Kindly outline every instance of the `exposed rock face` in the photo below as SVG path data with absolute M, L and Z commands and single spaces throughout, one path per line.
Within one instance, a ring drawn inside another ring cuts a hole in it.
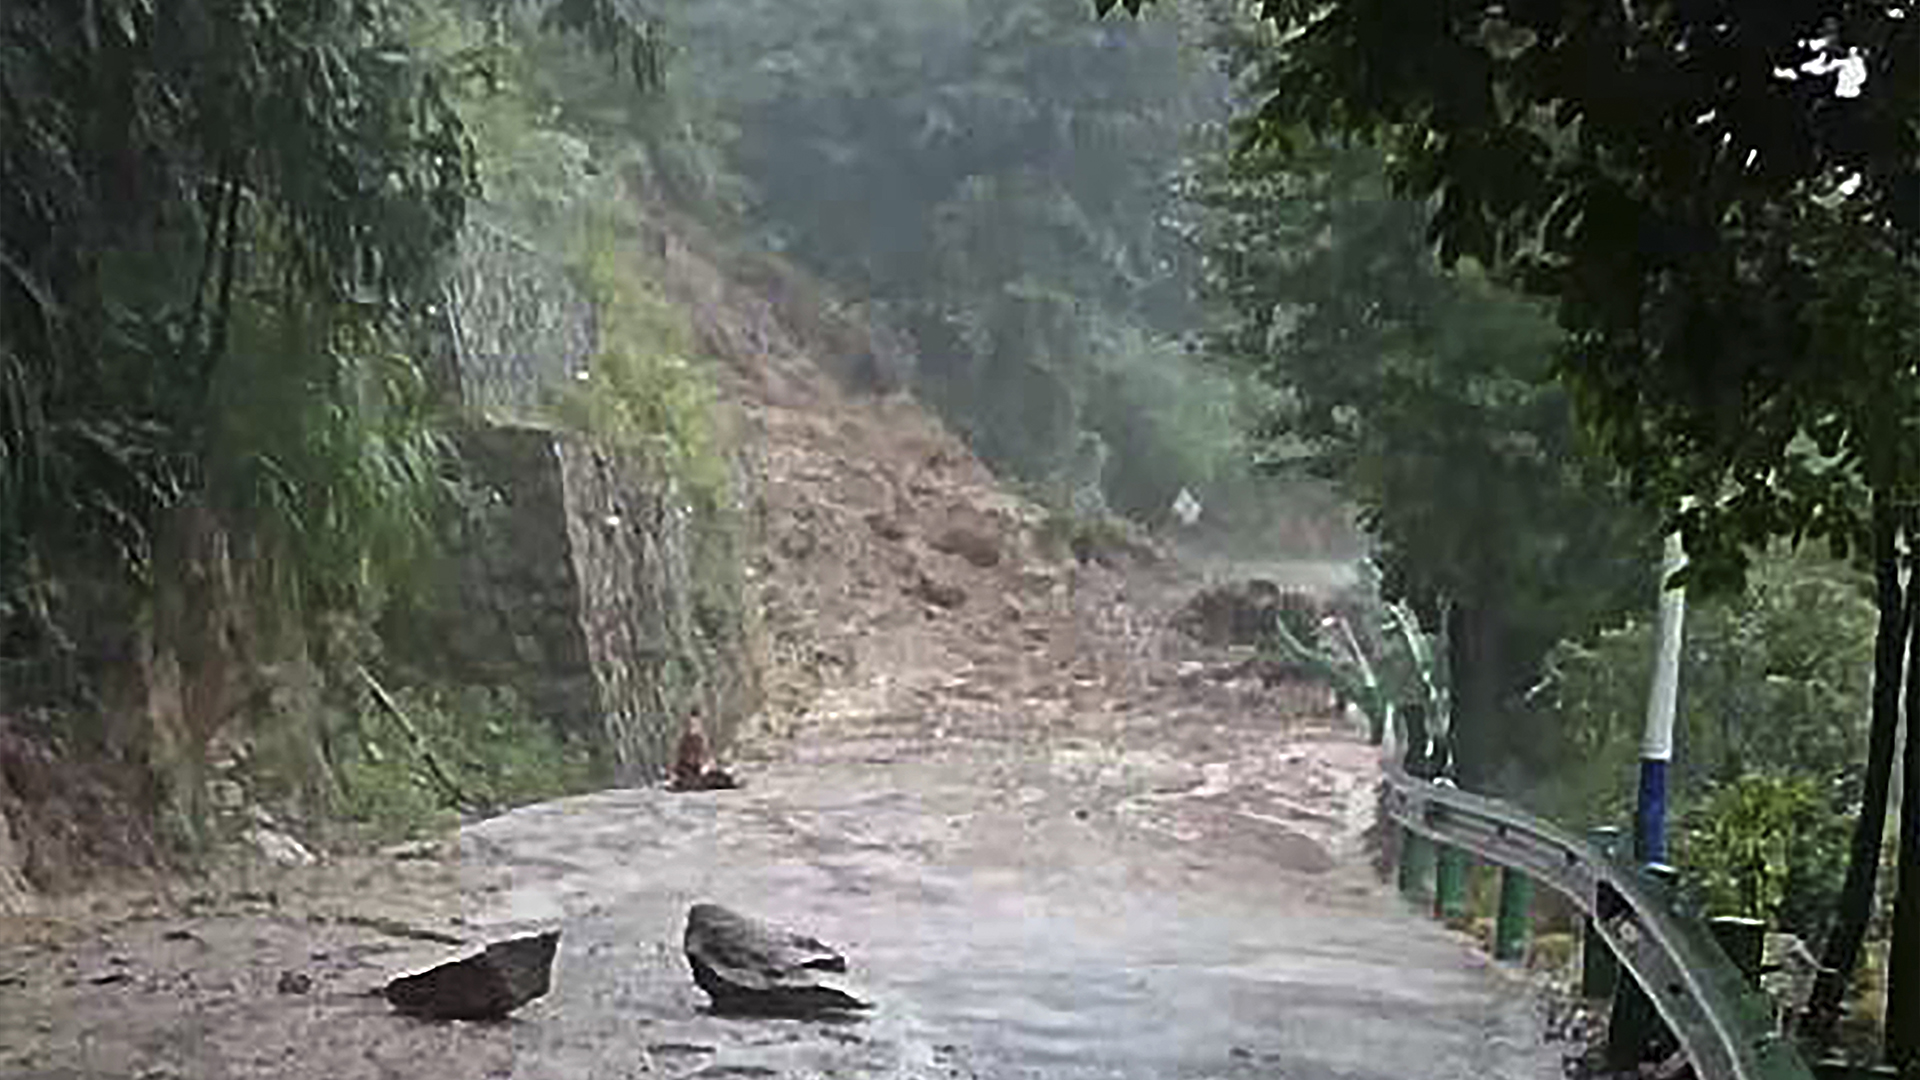
M 805 1016 L 867 1009 L 871 1005 L 840 989 L 820 982 L 820 975 L 847 972 L 846 958 L 817 939 L 747 917 L 716 904 L 702 903 L 690 908 L 683 946 L 696 983 L 710 996 L 716 1013 L 774 1016 Z
M 561 932 L 556 930 L 489 944 L 482 954 L 443 964 L 421 973 L 392 980 L 384 989 L 384 997 L 400 1012 L 440 1020 L 491 1020 L 503 1018 L 516 1009 L 550 992 L 551 970 Z
M 863 518 L 875 536 L 890 542 L 898 542 L 906 537 L 907 531 L 896 516 L 879 511 L 870 511 Z
M 488 489 L 487 504 L 448 551 L 430 611 L 392 635 L 389 644 L 413 666 L 459 683 L 511 687 L 534 714 L 603 751 L 622 783 L 653 782 L 668 776 L 683 719 L 697 702 L 708 703 L 707 734 L 718 745 L 729 743 L 734 724 L 759 706 L 759 674 L 740 614 L 712 606 L 715 590 L 698 582 L 698 565 L 718 562 L 711 533 L 688 509 L 686 495 L 641 456 L 570 434 L 534 428 L 493 427 L 470 431 L 461 438 L 462 456 L 472 476 Z
M 728 525 L 703 509 L 650 455 L 553 428 L 548 403 L 556 390 L 588 379 L 601 343 L 595 304 L 559 262 L 481 217 L 463 233 L 450 296 L 451 347 L 441 374 L 445 390 L 479 421 L 458 432 L 461 459 L 482 499 L 458 535 L 448 538 L 431 604 L 405 624 L 395 618 L 382 630 L 390 651 L 423 674 L 451 683 L 510 688 L 531 712 L 599 752 L 622 783 L 652 782 L 667 777 L 683 719 L 696 701 L 708 705 L 708 735 L 720 746 L 730 741 L 734 725 L 759 706 L 759 673 L 737 590 L 745 586 L 726 571 L 742 562 Z

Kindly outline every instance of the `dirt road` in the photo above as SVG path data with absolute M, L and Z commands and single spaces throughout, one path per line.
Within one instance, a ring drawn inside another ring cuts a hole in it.
M 72 932 L 53 926 L 0 947 L 0 1074 L 20 1080 L 465 1077 L 540 1080 L 689 1077 L 1230 1080 L 1533 1080 L 1558 1075 L 1558 1054 L 1542 1043 L 1527 989 L 1461 938 L 1410 912 L 1370 874 L 1361 846 L 1375 771 L 1372 751 L 1342 731 L 1244 714 L 1227 723 L 1140 706 L 1085 722 L 969 707 L 965 695 L 897 685 L 840 694 L 815 711 L 834 739 L 800 733 L 743 764 L 752 782 L 745 791 L 692 795 L 622 789 L 531 807 L 473 826 L 445 844 L 261 877 L 239 894 L 170 898 Z M 705 1016 L 677 947 L 687 905 L 703 898 L 804 927 L 846 951 L 858 985 L 879 1004 L 870 1018 L 846 1025 L 732 1021 Z M 433 935 L 475 943 L 513 928 L 563 927 L 556 992 L 502 1025 L 435 1025 L 401 1019 L 364 993 L 390 976 L 460 951 Z M 286 971 L 311 977 L 309 993 L 279 992 Z

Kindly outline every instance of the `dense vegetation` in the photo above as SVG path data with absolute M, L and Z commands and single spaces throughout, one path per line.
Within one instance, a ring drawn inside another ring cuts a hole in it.
M 155 812 L 185 840 L 203 835 L 210 741 L 223 732 L 254 745 L 255 781 L 313 809 L 333 800 L 350 813 L 420 797 L 418 769 L 386 767 L 408 744 L 377 716 L 356 675 L 381 649 L 372 627 L 418 591 L 423 569 L 473 501 L 453 443 L 463 420 L 449 391 L 449 277 L 477 227 L 530 232 L 605 316 L 593 399 L 552 403 L 557 417 L 647 452 L 715 527 L 698 529 L 704 609 L 740 616 L 725 513 L 726 468 L 707 422 L 706 386 L 649 314 L 645 282 L 607 270 L 600 219 L 628 204 L 620 185 L 586 183 L 580 135 L 548 114 L 527 53 L 541 50 L 583 87 L 637 116 L 660 81 L 653 28 L 598 0 L 567 0 L 533 9 L 490 3 L 8 4 L 0 20 L 0 620 L 0 689 L 8 715 L 75 749 L 110 750 L 149 775 Z M 473 765 L 487 806 L 578 782 L 577 753 L 507 706 L 422 712 L 441 757 Z M 180 671 L 181 730 L 134 733 L 111 689 L 152 654 Z M 318 688 L 291 671 L 317 664 Z
M 1547 652 L 1563 639 L 1584 635 L 1642 602 L 1650 525 L 1583 457 L 1566 395 L 1550 379 L 1550 358 L 1559 336 L 1546 313 L 1470 271 L 1444 273 L 1424 243 L 1425 209 L 1388 192 L 1378 155 L 1366 146 L 1331 147 L 1283 162 L 1258 151 L 1225 158 L 1204 183 L 1211 291 L 1223 309 L 1212 352 L 1284 391 L 1264 426 L 1278 441 L 1300 447 L 1289 460 L 1282 445 L 1267 457 L 1270 467 L 1307 469 L 1330 480 L 1358 505 L 1384 571 L 1386 595 L 1406 600 L 1448 643 L 1455 759 L 1463 781 L 1486 788 L 1505 771 L 1538 772 L 1552 743 L 1527 734 L 1538 722 L 1525 700 Z

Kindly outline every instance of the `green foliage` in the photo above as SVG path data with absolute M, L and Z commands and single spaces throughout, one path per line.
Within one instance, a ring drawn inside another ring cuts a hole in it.
M 1196 365 L 1188 351 L 1173 341 L 1132 324 L 1103 322 L 1094 325 L 1092 369 L 1079 421 L 1113 450 L 1102 482 L 1107 499 L 1116 510 L 1138 521 L 1160 521 L 1182 486 L 1205 495 L 1209 505 L 1229 503 L 1232 482 L 1244 473 L 1249 457 L 1245 432 L 1251 411 L 1248 392 L 1225 371 Z
M 1848 819 L 1817 781 L 1750 774 L 1718 787 L 1685 815 L 1677 849 L 1682 875 L 1712 913 L 1761 919 L 1782 930 L 1817 940 L 1830 917 L 1844 872 Z
M 1260 110 L 1247 129 L 1248 143 L 1282 159 L 1315 150 L 1303 131 L 1382 139 L 1396 186 L 1409 195 L 1437 200 L 1431 232 L 1448 262 L 1471 257 L 1508 282 L 1553 299 L 1567 341 L 1560 358 L 1588 421 L 1643 495 L 1667 515 L 1690 493 L 1702 501 L 1681 515 L 1695 575 L 1730 583 L 1744 567 L 1743 548 L 1775 536 L 1822 536 L 1855 551 L 1866 546 L 1867 512 L 1857 484 L 1889 494 L 1909 519 L 1920 504 L 1920 379 L 1913 366 L 1920 287 L 1920 141 L 1911 119 L 1920 112 L 1920 13 L 1907 4 L 1748 5 L 1735 14 L 1700 5 L 1470 4 L 1403 11 L 1364 1 L 1282 2 L 1259 5 L 1274 31 L 1258 50 Z
M 498 811 L 586 789 L 594 779 L 590 755 L 582 748 L 563 741 L 549 725 L 530 715 L 509 692 L 472 688 L 396 692 L 395 699 L 427 746 L 466 796 Z M 358 720 L 358 737 L 347 742 L 335 763 L 346 815 L 384 835 L 401 835 L 451 823 L 455 813 L 414 745 L 385 714 L 370 712 Z
M 326 453 L 290 454 L 288 442 L 323 440 L 321 429 L 341 425 L 303 409 L 307 425 L 270 446 L 239 447 L 217 410 L 234 399 L 232 379 L 269 369 L 289 327 L 313 328 L 331 349 L 341 335 L 396 330 L 427 285 L 439 255 L 460 227 L 472 184 L 465 133 L 444 98 L 442 72 L 403 44 L 406 6 L 388 0 L 351 4 L 109 2 L 80 5 L 23 0 L 0 12 L 0 156 L 0 399 L 0 617 L 18 620 L 34 547 L 104 559 L 143 573 L 157 522 L 184 495 L 203 492 L 231 468 L 263 479 L 240 492 L 211 492 L 215 504 L 271 505 L 306 537 L 351 535 L 349 501 L 368 503 L 365 475 L 343 482 L 309 471 Z M 303 384 L 309 394 L 362 392 L 358 378 L 323 378 Z M 368 415 L 358 402 L 344 401 L 348 415 Z
M 406 588 L 406 573 L 429 548 L 440 513 L 450 507 L 452 449 L 430 410 L 429 392 L 419 365 L 408 352 L 409 338 L 391 323 L 362 323 L 288 301 L 279 304 L 247 303 L 236 312 L 233 351 L 210 389 L 211 420 L 206 467 L 210 484 L 223 497 L 230 519 L 251 522 L 256 541 L 275 556 L 267 561 L 297 611 L 376 610 L 395 587 Z
M 1328 145 L 1283 157 L 1256 150 L 1220 157 L 1202 171 L 1198 184 L 1209 291 L 1222 312 L 1209 346 L 1215 357 L 1252 373 L 1276 391 L 1262 425 L 1272 468 L 1304 471 L 1331 481 L 1358 506 L 1381 563 L 1385 598 L 1406 600 L 1430 628 L 1450 619 L 1456 650 L 1447 660 L 1465 724 L 1459 761 L 1470 778 L 1490 779 L 1507 757 L 1538 765 L 1539 741 L 1520 734 L 1524 691 L 1536 681 L 1546 652 L 1561 638 L 1583 636 L 1644 599 L 1649 527 L 1585 460 L 1566 396 L 1551 380 L 1551 357 L 1560 340 L 1545 313 L 1466 267 L 1443 271 L 1426 246 L 1427 209 L 1391 195 L 1379 154 L 1365 145 Z
M 1689 605 L 1676 727 L 1673 790 L 1683 793 L 1734 782 L 1751 773 L 1809 778 L 1838 805 L 1850 800 L 1865 745 L 1871 671 L 1859 661 L 1874 636 L 1875 613 L 1863 581 L 1845 566 L 1806 555 L 1775 554 L 1759 562 L 1743 595 Z M 1632 775 L 1654 655 L 1654 620 L 1641 617 L 1588 643 L 1564 643 L 1555 650 L 1536 696 L 1557 718 L 1557 759 L 1569 767 L 1553 781 L 1563 786 L 1557 808 L 1563 815 L 1587 815 L 1581 823 L 1622 820 L 1629 811 L 1630 788 L 1620 778 Z
M 571 384 L 545 388 L 552 420 L 643 454 L 678 481 L 705 511 L 725 506 L 730 471 L 722 450 L 714 391 L 697 358 L 688 314 L 661 294 L 648 278 L 663 271 L 638 239 L 645 213 L 629 184 L 648 168 L 659 134 L 664 83 L 649 84 L 656 94 L 638 95 L 575 43 L 554 35 L 552 20 L 512 19 L 495 28 L 461 16 L 457 8 L 440 8 L 424 17 L 417 34 L 433 55 L 451 58 L 485 50 L 488 78 L 465 82 L 453 102 L 472 132 L 489 215 L 513 226 L 545 258 L 565 267 L 572 284 L 591 301 L 597 352 Z M 657 27 L 649 26 L 646 40 L 659 44 Z
M 1858 809 L 1858 781 L 1866 742 L 1871 673 L 1860 661 L 1875 633 L 1875 611 L 1859 572 L 1831 560 L 1777 552 L 1758 561 L 1742 594 L 1689 605 L 1672 768 L 1673 817 L 1687 824 L 1682 859 L 1715 875 L 1709 894 L 1718 903 L 1757 903 L 1785 888 L 1784 899 L 1767 900 L 1765 914 L 1810 935 L 1826 927 L 1845 855 L 1844 824 Z M 1554 653 L 1536 697 L 1554 716 L 1555 766 L 1531 797 L 1552 815 L 1580 826 L 1625 821 L 1632 813 L 1631 790 L 1654 651 L 1655 622 L 1643 617 L 1588 643 L 1563 643 Z M 1765 844 L 1773 844 L 1774 869 L 1753 864 Z M 1786 804 L 1795 808 L 1784 831 L 1769 824 Z
M 669 474 L 681 480 L 702 508 L 724 506 L 730 472 L 715 427 L 714 389 L 693 358 L 692 332 L 684 312 L 648 289 L 639 273 L 644 264 L 636 247 L 601 240 L 589 249 L 580 272 L 596 302 L 600 347 L 588 371 L 556 393 L 553 408 L 560 422 L 618 445 L 643 452 Z
M 307 580 L 351 583 L 394 537 L 378 505 L 432 470 L 430 446 L 394 426 L 414 410 L 408 363 L 394 358 L 419 349 L 413 335 L 475 190 L 474 152 L 451 97 L 456 83 L 489 67 L 488 34 L 475 32 L 456 50 L 420 49 L 424 28 L 461 21 L 461 7 L 386 0 L 312 3 L 112 0 L 83 4 L 19 0 L 0 18 L 0 308 L 0 620 L 31 622 L 33 546 L 84 550 L 143 573 L 157 520 L 185 495 L 231 480 L 239 490 L 212 493 L 214 503 L 265 511 L 289 534 Z M 654 23 L 606 0 L 563 0 L 535 7 L 543 24 L 617 56 L 631 78 L 657 84 L 659 50 Z M 262 395 L 294 410 L 298 432 L 220 414 L 248 402 L 240 380 L 280 381 Z M 509 4 L 474 4 L 468 23 L 504 24 Z M 346 552 L 357 529 L 370 533 L 365 551 Z
M 585 40 L 593 51 L 612 59 L 615 70 L 631 79 L 635 87 L 643 91 L 657 89 L 663 81 L 666 49 L 657 20 L 643 9 L 638 14 L 628 5 L 611 0 L 548 0 L 540 18 L 540 28 L 551 32 L 575 35 Z M 497 18 L 506 0 L 493 0 Z

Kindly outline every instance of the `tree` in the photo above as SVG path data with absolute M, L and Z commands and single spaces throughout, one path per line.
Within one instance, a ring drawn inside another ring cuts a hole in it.
M 1431 234 L 1448 262 L 1469 256 L 1506 281 L 1552 299 L 1568 340 L 1559 364 L 1587 423 L 1645 501 L 1684 531 L 1694 578 L 1715 585 L 1738 579 L 1751 549 L 1773 537 L 1824 539 L 1875 568 L 1880 619 L 1868 784 L 1839 920 L 1816 997 L 1828 1017 L 1855 962 L 1872 896 L 1913 594 L 1899 579 L 1920 553 L 1920 370 L 1914 362 L 1920 255 L 1920 13 L 1912 3 L 1750 4 L 1499 2 L 1410 6 L 1370 0 L 1265 0 L 1258 9 L 1279 31 L 1263 60 L 1262 105 L 1249 138 L 1285 152 L 1307 132 L 1364 134 L 1385 143 L 1399 190 L 1436 201 Z M 1920 928 L 1900 925 L 1895 986 L 1920 991 Z M 1909 1035 L 1895 1058 L 1920 1056 Z
M 161 515 L 225 470 L 229 500 L 319 527 L 382 511 L 378 474 L 420 480 L 428 447 L 397 429 L 418 406 L 409 368 L 436 271 L 477 192 L 467 132 L 447 100 L 448 83 L 465 64 L 422 55 L 410 43 L 414 6 L 397 0 L 317 3 L 107 0 L 79 5 L 48 0 L 18 0 L 0 17 L 0 363 L 0 638 L 32 621 L 34 567 L 48 553 L 108 550 L 125 567 L 142 572 Z M 617 54 L 643 80 L 654 72 L 649 29 L 604 0 L 559 0 L 545 7 L 547 24 Z M 246 407 L 270 400 L 277 414 L 250 429 Z M 328 565 L 314 579 L 341 577 Z
M 1211 350 L 1277 387 L 1284 404 L 1265 420 L 1270 438 L 1305 441 L 1304 467 L 1333 482 L 1359 505 L 1385 571 L 1384 591 L 1411 602 L 1431 627 L 1445 620 L 1455 762 L 1463 784 L 1488 787 L 1504 763 L 1545 764 L 1546 733 L 1523 734 L 1524 697 L 1549 649 L 1563 637 L 1579 636 L 1638 601 L 1650 530 L 1596 471 L 1584 467 L 1566 396 L 1548 378 L 1557 334 L 1544 312 L 1468 269 L 1444 272 L 1424 243 L 1425 208 L 1388 192 L 1380 155 L 1366 145 L 1335 143 L 1280 159 L 1259 147 L 1223 160 L 1200 185 L 1210 292 L 1225 310 Z
M 441 54 L 419 43 L 428 17 L 477 20 L 493 0 L 219 1 L 69 3 L 23 0 L 0 6 L 0 698 L 66 722 L 60 737 L 87 743 L 102 690 L 148 642 L 178 659 L 189 720 L 208 726 L 258 706 L 254 675 L 288 648 L 337 670 L 338 627 L 369 622 L 397 588 L 409 586 L 450 492 L 454 461 L 425 365 L 445 324 L 434 308 L 443 262 L 478 190 L 468 130 L 454 109 L 456 83 L 485 69 L 490 49 Z M 193 738 L 134 741 L 158 793 L 195 821 L 205 744 Z M 630 62 L 642 30 L 606 22 L 607 0 L 509 5 Z M 232 566 L 234 589 L 210 587 L 193 570 Z
M 20 633 L 39 557 L 109 550 L 135 570 L 143 567 L 160 515 L 202 485 L 220 438 L 214 403 L 237 337 L 253 314 L 274 311 L 302 324 L 301 346 L 338 359 L 361 352 L 334 348 L 359 328 L 398 330 L 406 306 L 456 232 L 472 188 L 463 130 L 443 101 L 439 72 L 404 48 L 397 4 L 62 3 L 22 0 L 0 11 L 0 176 L 0 560 L 0 613 Z M 333 372 L 302 375 L 351 408 L 368 385 Z

